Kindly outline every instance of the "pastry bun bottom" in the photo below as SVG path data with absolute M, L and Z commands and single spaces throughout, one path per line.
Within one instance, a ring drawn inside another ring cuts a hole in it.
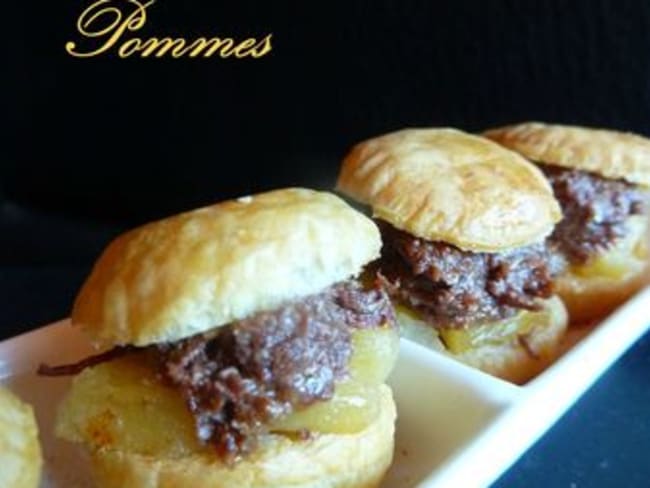
M 628 299 L 644 286 L 650 283 L 649 276 L 650 268 L 640 268 L 638 273 L 623 280 L 600 277 L 585 278 L 571 274 L 567 275 L 556 281 L 556 292 L 561 296 L 567 307 L 572 324 L 584 324 L 604 317 Z
M 531 379 L 552 363 L 561 352 L 561 345 L 567 326 L 567 312 L 561 300 L 555 296 L 545 301 L 544 311 L 536 312 L 522 312 L 529 314 L 544 314 L 547 320 L 526 333 L 525 337 L 517 336 L 498 343 L 489 343 L 469 349 L 459 354 L 453 354 L 446 348 L 433 327 L 419 320 L 413 320 L 412 316 L 397 309 L 397 317 L 403 337 L 414 341 L 441 352 L 478 369 L 511 382 L 521 384 Z
M 96 485 L 103 488 L 171 488 L 182 487 L 205 488 L 272 488 L 276 487 L 345 488 L 369 488 L 378 486 L 392 460 L 394 425 L 396 413 L 390 387 L 381 384 L 380 412 L 375 421 L 364 430 L 355 434 L 329 434 L 319 435 L 307 440 L 291 440 L 282 436 L 273 436 L 249 457 L 231 466 L 227 466 L 203 453 L 175 459 L 162 459 L 146 455 L 115 450 L 98 450 L 91 454 Z
M 38 439 L 38 430 L 32 408 L 22 402 L 6 389 L 0 387 L 0 486 L 10 488 L 35 488 L 39 485 L 42 460 L 40 445 Z
M 557 278 L 555 284 L 555 290 L 566 304 L 572 324 L 581 324 L 602 318 L 611 312 L 644 286 L 650 284 L 650 216 L 632 216 L 628 220 L 628 234 L 617 245 L 588 264 L 568 270 L 566 274 Z

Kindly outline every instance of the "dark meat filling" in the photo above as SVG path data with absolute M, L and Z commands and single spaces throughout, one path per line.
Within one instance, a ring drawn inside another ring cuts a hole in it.
M 332 397 L 336 382 L 345 378 L 351 353 L 351 328 L 367 328 L 394 323 L 393 312 L 385 292 L 379 288 L 366 291 L 356 282 L 350 281 L 332 286 L 321 293 L 285 305 L 275 310 L 262 313 L 219 329 L 217 336 L 200 335 L 172 344 L 159 347 L 162 373 L 165 379 L 180 390 L 196 422 L 198 437 L 204 442 L 213 444 L 222 458 L 229 460 L 254 448 L 258 436 L 266 430 L 266 424 L 295 410 Z
M 552 296 L 552 278 L 562 264 L 551 255 L 543 244 L 529 246 L 502 253 L 476 253 L 463 251 L 452 245 L 441 242 L 421 239 L 399 230 L 384 221 L 378 221 L 384 244 L 379 267 L 390 293 L 398 300 L 422 313 L 432 326 L 444 328 L 457 328 L 485 323 L 513 316 L 521 309 L 538 310 L 540 306 L 539 300 Z
M 549 241 L 570 263 L 584 264 L 592 257 L 610 248 L 615 241 L 625 236 L 627 231 L 626 222 L 629 216 L 641 214 L 646 211 L 648 195 L 637 186 L 618 180 L 612 180 L 600 177 L 592 173 L 538 163 L 553 187 L 554 193 L 563 210 L 564 218 L 556 227 Z

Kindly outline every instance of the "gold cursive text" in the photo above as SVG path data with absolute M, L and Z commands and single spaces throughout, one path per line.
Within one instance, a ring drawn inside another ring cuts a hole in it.
M 239 58 L 251 57 L 259 58 L 269 53 L 272 49 L 272 33 L 260 38 L 249 38 L 237 41 L 230 37 L 200 37 L 189 41 L 183 38 L 161 37 L 152 37 L 145 39 L 137 37 L 125 38 L 129 32 L 136 32 L 145 26 L 147 18 L 147 10 L 156 0 L 144 2 L 136 0 L 97 0 L 81 13 L 76 24 L 78 33 L 87 40 L 94 41 L 91 48 L 81 49 L 72 40 L 66 43 L 65 48 L 69 55 L 80 58 L 90 58 L 114 50 L 121 59 L 133 56 L 161 58 L 168 55 L 174 58 L 188 57 L 193 58 L 201 56 L 207 58 L 214 55 L 224 58 L 232 57 Z

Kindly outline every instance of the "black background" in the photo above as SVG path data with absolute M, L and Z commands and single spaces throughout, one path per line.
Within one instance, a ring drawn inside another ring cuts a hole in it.
M 4 19 L 14 42 L 5 61 L 8 149 L 3 186 L 5 197 L 42 208 L 132 224 L 222 198 L 280 185 L 295 184 L 329 187 L 333 182 L 340 157 L 352 143 L 369 136 L 407 126 L 450 125 L 473 131 L 508 122 L 535 119 L 614 127 L 650 133 L 650 3 L 641 1 L 509 1 L 503 0 L 324 2 L 198 1 L 158 0 L 149 10 L 147 25 L 123 38 L 171 35 L 190 39 L 200 36 L 260 37 L 273 32 L 273 52 L 261 59 L 119 59 L 114 53 L 84 60 L 73 58 L 64 51 L 66 41 L 76 41 L 81 48 L 92 45 L 76 32 L 76 20 L 87 1 L 25 2 L 19 13 Z M 126 0 L 112 2 L 129 8 Z
M 15 2 L 5 7 L 2 24 L 7 40 L 3 60 L 2 165 L 0 175 L 0 291 L 3 295 L 0 332 L 2 338 L 66 315 L 72 297 L 96 255 L 111 237 L 129 226 L 228 197 L 291 184 L 331 189 L 341 157 L 352 143 L 367 137 L 407 126 L 445 125 L 476 131 L 494 125 L 530 119 L 612 127 L 650 135 L 650 3 L 641 0 L 457 1 L 280 2 L 158 0 L 149 10 L 146 27 L 128 37 L 262 36 L 273 33 L 273 52 L 260 59 L 119 59 L 114 53 L 83 60 L 70 57 L 63 48 L 68 40 L 85 46 L 74 26 L 79 13 L 91 2 L 88 1 Z M 611 371 L 568 416 L 499 483 L 503 486 L 640 486 L 650 475 L 643 453 L 648 453 L 648 342 L 646 338 Z

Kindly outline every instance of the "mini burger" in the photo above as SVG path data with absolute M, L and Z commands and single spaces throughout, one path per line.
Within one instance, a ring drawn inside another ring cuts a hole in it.
M 25 404 L 5 388 L 0 387 L 0 486 L 10 488 L 37 488 L 40 482 L 42 461 L 41 450 L 38 438 L 38 429 L 32 408 Z
M 379 482 L 392 459 L 395 409 L 390 390 L 384 382 L 396 359 L 399 342 L 391 302 L 379 286 L 359 283 L 354 277 L 380 253 L 380 235 L 374 223 L 332 194 L 302 189 L 285 189 L 242 198 L 193 211 L 140 227 L 117 238 L 103 253 L 78 295 L 71 316 L 72 325 L 84 330 L 106 351 L 73 365 L 40 368 L 42 374 L 76 374 L 70 391 L 59 409 L 56 434 L 88 448 L 99 487 L 375 487 Z
M 562 207 L 564 217 L 551 236 L 549 242 L 554 251 L 565 263 L 563 272 L 557 281 L 557 291 L 566 303 L 572 321 L 582 322 L 603 316 L 648 282 L 649 244 L 650 140 L 635 135 L 595 129 L 536 123 L 524 123 L 488 131 L 485 135 L 506 147 L 516 151 L 537 164 L 549 180 Z
M 452 129 L 412 129 L 395 132 L 363 142 L 354 147 L 344 160 L 337 187 L 351 197 L 370 206 L 382 233 L 383 249 L 374 269 L 394 300 L 401 329 L 406 337 L 449 353 L 459 360 L 511 381 L 522 382 L 536 374 L 556 356 L 559 342 L 566 328 L 566 312 L 560 300 L 553 295 L 552 287 L 556 264 L 543 243 L 562 214 L 549 185 L 539 170 L 520 156 L 490 141 Z

